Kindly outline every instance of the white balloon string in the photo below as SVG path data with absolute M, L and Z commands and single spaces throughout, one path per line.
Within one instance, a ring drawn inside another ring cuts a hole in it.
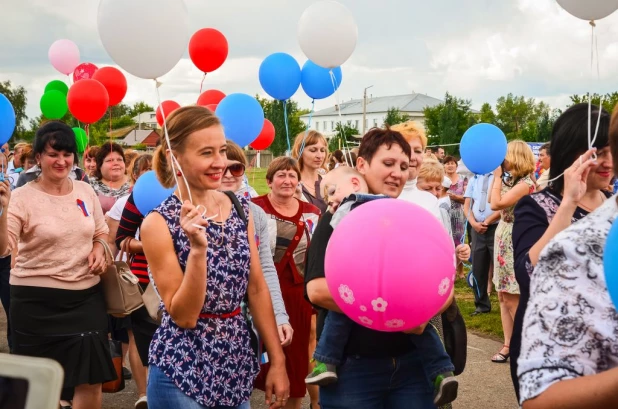
M 313 115 L 315 111 L 315 101 L 316 100 L 312 99 L 312 107 L 310 112 L 307 126 L 303 140 L 298 154 L 298 159 L 297 157 L 298 161 L 302 155 L 305 148 L 306 139 L 308 135 L 309 130 L 311 126 L 312 120 Z
M 284 122 L 286 133 L 286 137 L 288 149 L 286 156 L 291 156 L 291 145 L 290 140 L 288 123 L 287 108 L 287 103 L 284 99 L 283 103 L 284 115 Z
M 157 80 L 155 78 L 155 87 L 157 98 L 158 105 L 160 109 L 163 120 L 163 127 L 167 148 L 170 154 L 170 162 L 173 176 L 175 180 L 178 190 L 181 202 L 184 202 L 182 195 L 181 186 L 178 177 L 176 167 L 177 167 L 179 172 L 183 179 L 189 195 L 189 199 L 191 203 L 193 203 L 192 196 L 189 185 L 187 181 L 183 171 L 173 152 L 170 141 L 167 126 L 166 117 L 163 106 L 161 102 L 161 98 L 159 88 L 162 84 Z
M 351 152 L 348 146 L 345 134 L 343 127 L 343 122 L 340 103 L 339 94 L 336 78 L 334 74 L 332 68 L 329 72 L 334 91 L 335 91 L 336 104 L 336 108 L 338 112 L 339 120 L 339 124 L 341 136 L 344 144 L 344 157 L 348 166 L 354 167 L 355 165 L 353 162 L 351 155 Z
M 207 73 L 205 71 L 204 74 L 202 78 L 200 86 L 200 90 L 199 94 L 201 95 L 202 93 L 203 85 L 206 78 Z

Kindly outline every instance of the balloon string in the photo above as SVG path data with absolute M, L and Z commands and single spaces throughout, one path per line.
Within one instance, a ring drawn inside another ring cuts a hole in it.
M 172 173 L 176 183 L 178 190 L 181 202 L 184 202 L 176 168 L 177 167 L 184 181 L 189 195 L 189 199 L 191 203 L 193 203 L 191 191 L 187 180 L 182 169 L 173 152 L 170 141 L 167 126 L 166 117 L 163 106 L 161 103 L 161 98 L 159 90 L 161 83 L 155 79 L 155 89 L 159 108 L 160 108 L 163 121 L 163 127 L 165 138 L 166 144 L 170 154 L 170 162 L 172 169 Z
M 289 130 L 287 112 L 287 103 L 284 99 L 283 103 L 284 115 L 284 122 L 285 126 L 287 143 L 288 149 L 286 157 L 291 155 L 291 145 L 290 141 Z
M 206 78 L 207 73 L 205 71 L 201 81 L 200 88 L 200 96 L 202 93 L 203 85 Z
M 336 105 L 338 113 L 339 119 L 339 125 L 341 136 L 343 140 L 344 146 L 344 157 L 348 166 L 353 167 L 355 166 L 352 159 L 351 152 L 348 146 L 345 134 L 343 127 L 343 122 L 340 103 L 338 87 L 336 79 L 332 69 L 329 72 L 334 91 L 335 91 Z
M 305 133 L 298 155 L 298 160 L 301 157 L 305 148 L 306 139 L 308 135 L 309 130 L 311 126 L 312 120 L 313 115 L 315 111 L 315 99 L 312 99 L 312 107 L 309 116 L 307 127 L 305 131 Z

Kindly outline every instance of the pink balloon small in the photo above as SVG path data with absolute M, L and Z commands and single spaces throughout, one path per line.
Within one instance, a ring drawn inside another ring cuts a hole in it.
M 346 315 L 354 321 L 371 329 L 390 332 L 403 331 L 417 327 L 427 322 L 439 312 L 449 298 L 454 284 L 456 264 L 455 248 L 452 239 L 437 218 L 419 206 L 399 199 L 380 199 L 366 203 L 351 211 L 335 228 L 328 245 L 325 258 L 325 273 L 329 289 L 336 303 Z
M 79 64 L 80 58 L 80 53 L 78 47 L 73 41 L 66 39 L 62 39 L 54 42 L 50 47 L 48 53 L 48 57 L 53 67 L 64 75 L 68 75 L 72 73 Z

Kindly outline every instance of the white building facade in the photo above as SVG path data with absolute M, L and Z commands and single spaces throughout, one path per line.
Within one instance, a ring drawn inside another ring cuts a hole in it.
M 150 112 L 143 112 L 131 119 L 137 124 L 139 129 L 147 128 L 154 129 L 158 129 L 158 124 L 156 118 L 156 114 L 155 110 Z
M 422 94 L 415 93 L 405 95 L 382 97 L 368 97 L 365 112 L 365 128 L 368 132 L 370 128 L 383 126 L 388 110 L 393 108 L 397 109 L 403 114 L 407 114 L 410 118 L 423 124 L 425 119 L 423 111 L 426 107 L 435 107 L 444 101 Z M 309 114 L 299 117 L 310 130 L 318 131 L 329 138 L 336 134 L 336 127 L 340 120 L 343 124 L 347 124 L 355 128 L 362 134 L 363 128 L 363 98 L 344 102 L 336 106 L 317 111 L 311 116 Z

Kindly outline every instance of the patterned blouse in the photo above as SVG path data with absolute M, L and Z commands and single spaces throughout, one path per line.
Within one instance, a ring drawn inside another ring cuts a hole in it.
M 522 338 L 522 349 L 518 364 L 518 373 L 520 385 L 520 403 L 540 395 L 556 382 L 596 374 L 618 366 L 618 312 L 612 303 L 607 289 L 603 261 L 603 253 L 609 231 L 618 213 L 615 195 L 589 215 L 558 234 L 543 250 L 531 279 L 531 296 L 525 316 Z
M 117 199 L 130 194 L 131 187 L 128 182 L 124 184 L 118 189 L 114 189 L 105 184 L 102 180 L 97 179 L 93 177 L 89 180 L 92 187 L 97 195 L 101 204 L 104 214 L 108 212 L 113 206 Z
M 178 327 L 163 306 L 162 321 L 153 338 L 149 352 L 149 364 L 157 366 L 186 394 L 205 407 L 224 406 L 237 406 L 249 400 L 259 368 L 257 359 L 251 347 L 247 323 L 241 314 L 229 317 L 199 318 L 196 327 L 190 330 Z M 234 206 L 230 215 L 223 225 L 210 223 L 207 228 L 210 244 L 207 251 L 207 292 L 201 314 L 229 315 L 238 309 L 247 290 L 250 264 L 250 255 L 247 228 Z M 184 273 L 191 244 L 179 224 L 181 201 L 173 194 L 154 210 L 163 216 L 170 231 L 181 268 Z M 245 214 L 249 214 L 248 201 L 244 198 L 239 198 Z

